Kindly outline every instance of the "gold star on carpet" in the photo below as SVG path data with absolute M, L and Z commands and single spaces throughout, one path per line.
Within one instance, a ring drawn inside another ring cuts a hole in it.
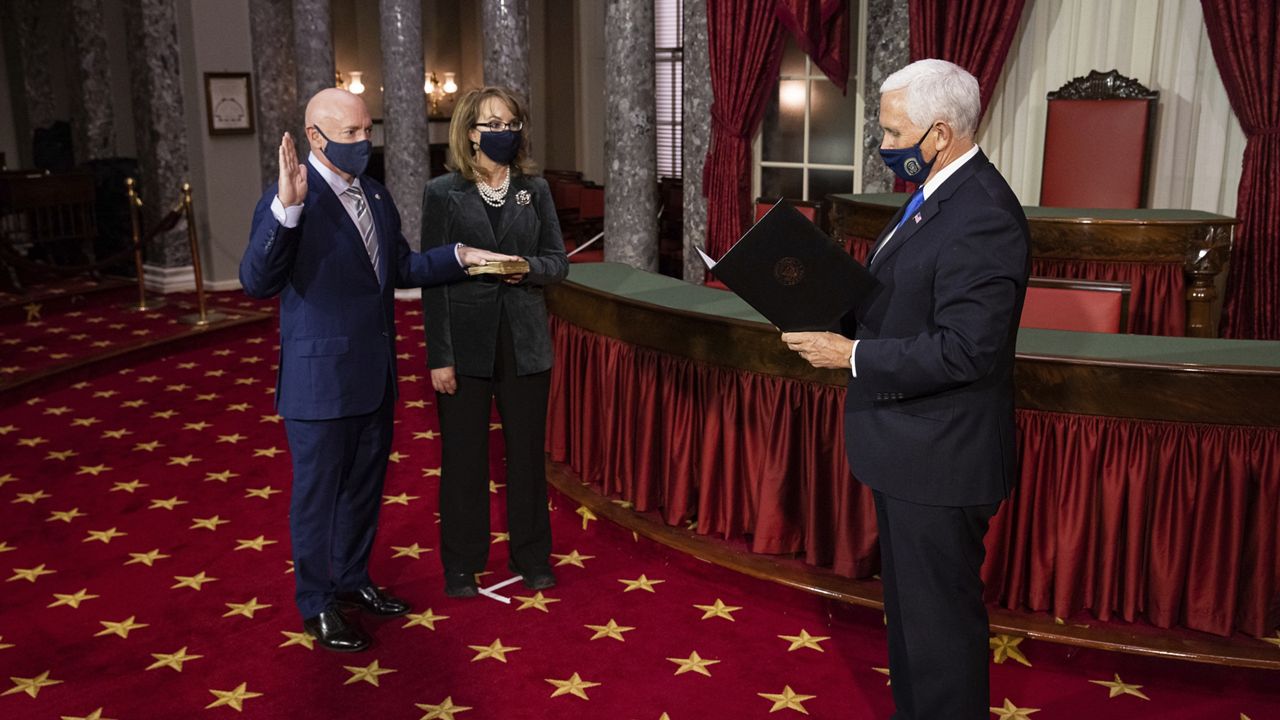
M 417 440 L 418 439 L 434 440 L 438 433 L 432 430 L 428 430 L 426 431 L 415 431 L 413 434 L 413 439 Z
M 500 484 L 490 479 L 489 484 L 489 492 L 492 494 L 497 494 L 498 489 L 507 486 L 504 484 Z
M 729 606 L 724 604 L 718 597 L 713 605 L 702 605 L 694 604 L 694 608 L 705 611 L 701 619 L 705 620 L 718 617 L 731 621 L 734 621 L 732 613 L 743 608 L 736 606 Z
M 294 645 L 302 646 L 309 650 L 314 650 L 314 639 L 310 634 L 303 632 L 280 631 L 287 638 L 285 642 L 281 643 L 278 647 L 282 648 Z
M 662 580 L 649 580 L 646 575 L 642 574 L 637 580 L 631 580 L 619 579 L 618 582 L 623 583 L 626 587 L 624 592 L 630 592 L 634 590 L 643 590 L 651 593 L 655 593 L 654 585 L 655 586 L 666 581 Z
M 42 688 L 63 683 L 59 680 L 53 680 L 49 678 L 50 671 L 47 670 L 33 678 L 10 677 L 10 680 L 15 683 L 13 687 L 0 694 L 0 696 L 5 696 L 21 692 L 27 693 L 30 697 L 35 698 Z
M 0 488 L 11 482 L 17 482 L 18 478 L 9 473 L 4 473 L 6 474 L 0 475 Z
M 396 451 L 391 453 L 388 457 L 389 461 L 393 462 L 398 463 L 402 460 L 411 456 Z
M 423 626 L 430 630 L 435 631 L 434 623 L 441 620 L 448 619 L 449 616 L 439 615 L 434 614 L 433 609 L 429 608 L 425 612 L 405 615 L 410 619 L 401 629 L 417 626 Z
M 234 689 L 229 691 L 223 691 L 211 689 L 208 691 L 218 699 L 204 707 L 206 709 L 226 705 L 239 712 L 243 710 L 243 702 L 248 699 L 263 696 L 259 693 L 247 691 L 247 683 L 243 682 Z
M 545 613 L 549 613 L 548 605 L 555 602 L 559 602 L 559 599 L 546 597 L 539 591 L 533 597 L 523 596 L 514 596 L 514 599 L 520 600 L 523 603 L 516 609 L 519 611 L 531 608 L 537 609 Z
M 416 560 L 420 558 L 421 554 L 433 550 L 430 548 L 422 548 L 416 542 L 409 546 L 392 546 L 392 549 L 396 551 L 392 558 L 406 557 L 410 557 Z
M 1114 698 L 1123 694 L 1132 695 L 1145 700 L 1151 700 L 1148 696 L 1141 692 L 1142 685 L 1136 685 L 1124 683 L 1118 674 L 1114 674 L 1114 681 L 1101 681 L 1091 680 L 1090 683 L 1099 685 L 1108 688 L 1110 692 L 1109 698 Z
M 94 531 L 89 531 L 87 536 L 81 542 L 100 541 L 105 544 L 109 544 L 111 540 L 127 535 L 127 533 L 118 531 L 114 526 L 106 530 Z
M 187 654 L 187 647 L 184 646 L 174 653 L 151 653 L 153 658 L 157 661 L 147 667 L 146 670 L 152 670 L 164 667 L 168 667 L 178 672 L 182 672 L 184 663 L 195 659 L 199 659 L 203 657 L 202 655 Z
M 49 498 L 53 496 L 41 490 L 28 493 L 18 493 L 11 502 L 11 504 L 23 503 L 34 504 L 40 500 Z
M 7 541 L 0 541 L 0 553 L 10 552 L 17 548 L 14 546 L 10 546 Z
M 111 489 L 111 492 L 122 491 L 132 494 L 139 488 L 148 486 L 148 484 L 136 479 L 129 482 L 116 482 Z
M 124 620 L 117 622 L 103 621 L 99 621 L 105 629 L 95 634 L 95 637 L 109 635 L 117 635 L 122 638 L 128 638 L 128 635 L 131 631 L 150 626 L 147 624 L 135 622 L 135 616 L 131 616 Z
M 1025 638 L 1012 636 L 1005 634 L 997 634 L 989 637 L 989 646 L 993 653 L 993 661 L 997 664 L 1003 664 L 1007 659 L 1012 659 L 1028 667 L 1033 666 L 1018 647 Z
M 102 716 L 103 708 L 100 707 L 88 715 L 80 717 L 70 716 L 61 716 L 61 720 L 115 720 L 111 718 L 106 718 Z
M 883 667 L 873 667 L 872 669 L 886 677 L 886 686 L 891 685 L 891 677 L 889 668 Z
M 1038 708 L 1019 708 L 1012 703 L 1008 698 L 1004 698 L 1002 707 L 989 707 L 990 712 L 996 715 L 997 720 L 1030 720 L 1029 716 L 1033 713 L 1039 712 Z
M 183 392 L 190 387 L 186 384 L 178 383 L 180 384 L 175 384 L 167 385 L 165 389 L 166 391 L 175 392 Z
M 437 705 L 415 703 L 415 707 L 428 712 L 419 720 L 456 720 L 454 714 L 471 710 L 473 708 L 466 706 L 454 705 L 450 695 L 443 702 Z
M 285 451 L 275 446 L 268 448 L 255 449 L 253 457 L 265 457 L 274 458 L 275 456 Z
M 200 432 L 211 426 L 211 424 L 203 421 L 197 422 L 184 423 L 184 430 L 190 430 Z
M 0 642 L 0 649 L 6 649 L 14 647 L 15 645 L 11 643 Z M 3 636 L 0 636 L 0 641 L 3 641 Z
M 554 565 L 557 567 L 565 565 L 572 565 L 585 569 L 585 560 L 595 559 L 595 556 L 581 555 L 576 549 L 565 555 L 552 553 L 552 557 L 557 558 L 558 562 Z
M 43 410 L 43 414 L 47 415 L 60 416 L 71 411 L 71 408 L 66 406 L 60 406 L 58 407 L 48 407 Z
M 49 604 L 45 607 L 51 608 L 65 605 L 77 610 L 81 603 L 87 600 L 99 598 L 100 596 L 87 593 L 87 588 L 83 588 L 75 593 L 71 594 L 54 593 L 55 602 Z
M 161 411 L 154 412 L 150 415 L 154 419 L 170 419 L 176 415 L 178 411 L 170 410 Z
M 582 529 L 586 530 L 589 522 L 598 518 L 595 515 L 590 509 L 583 505 L 576 510 L 576 513 L 582 517 Z
M 119 393 L 115 390 L 100 390 L 93 393 L 93 398 L 110 398 Z
M 121 403 L 121 408 L 138 408 L 144 406 L 148 402 L 143 399 L 135 399 L 133 400 L 125 401 Z
M 42 437 L 33 437 L 31 438 L 23 438 L 19 439 L 17 444 L 20 446 L 25 446 L 34 448 L 40 445 L 48 442 L 48 440 Z
M 485 659 L 494 659 L 504 663 L 507 663 L 506 653 L 520 650 L 522 648 L 511 646 L 503 646 L 500 639 L 496 639 L 488 646 L 469 645 L 468 647 L 477 652 L 476 656 L 472 658 L 472 662 L 479 661 Z
M 5 581 L 8 582 L 18 580 L 26 580 L 33 583 L 41 576 L 46 575 L 53 574 L 57 571 L 46 569 L 46 564 L 42 563 L 34 568 L 12 568 L 14 574 Z
M 206 529 L 216 531 L 217 527 L 222 524 L 227 524 L 231 521 L 221 519 L 219 515 L 215 515 L 208 518 L 193 518 L 193 524 L 187 529 Z
M 229 443 L 234 444 L 247 438 L 248 437 L 237 433 L 226 435 L 219 435 L 217 442 L 220 443 Z
M 266 545 L 275 544 L 279 541 L 265 539 L 264 535 L 260 535 L 252 539 L 237 539 L 238 546 L 234 549 L 237 551 L 245 549 L 250 549 L 258 551 L 262 551 Z
M 49 451 L 46 455 L 45 460 L 60 460 L 64 461 L 78 454 L 75 450 L 66 450 L 64 451 Z
M 149 441 L 151 442 L 139 443 L 135 443 L 133 450 L 136 451 L 145 451 L 152 452 L 163 445 L 163 443 L 156 441 Z
M 824 652 L 823 648 L 818 644 L 831 638 L 828 636 L 812 636 L 806 630 L 802 629 L 798 635 L 789 636 L 785 635 L 778 635 L 779 638 L 791 642 L 788 652 L 803 648 L 807 648 L 815 650 L 819 652 Z
M 219 393 L 204 393 L 202 394 L 198 394 L 195 399 L 198 401 L 211 401 L 219 397 Z
M 250 403 L 234 403 L 226 406 L 226 411 L 241 412 L 247 412 L 250 408 Z M 251 384 L 255 381 L 249 379 L 248 383 L 244 382 L 245 378 L 237 381 L 238 384 Z
M 225 483 L 232 478 L 240 476 L 239 474 L 229 470 L 225 470 L 217 473 L 207 473 L 203 481 L 216 481 Z
M 22 306 L 26 313 L 26 323 L 35 323 L 41 320 L 42 305 L 39 303 L 29 303 L 29 304 Z
M 590 700 L 585 691 L 590 688 L 600 686 L 600 683 L 586 681 L 580 678 L 579 673 L 575 672 L 568 680 L 545 679 L 545 681 L 556 687 L 551 696 L 552 698 L 562 695 L 571 694 L 585 700 Z
M 508 532 L 491 532 L 491 544 L 495 544 L 509 541 L 510 537 Z
M 593 630 L 595 634 L 589 639 L 593 641 L 598 639 L 609 638 L 624 642 L 623 633 L 636 629 L 633 627 L 618 625 L 615 620 L 611 618 L 606 625 L 585 625 L 584 627 Z
M 411 400 L 404 403 L 406 407 L 413 408 L 421 409 L 425 408 L 426 404 L 426 400 Z M 401 377 L 402 381 L 405 378 Z
M 694 650 L 688 658 L 666 658 L 667 660 L 676 664 L 677 668 L 674 674 L 679 675 L 690 672 L 694 672 L 708 677 L 712 676 L 707 668 L 711 664 L 719 664 L 719 660 L 704 659 Z
M 379 667 L 379 661 L 375 659 L 370 665 L 364 667 L 348 666 L 344 666 L 345 669 L 352 673 L 352 677 L 348 678 L 343 684 L 346 685 L 361 681 L 367 682 L 376 687 L 380 687 L 378 678 L 383 675 L 396 672 L 396 669 L 384 668 Z
M 504 425 L 500 422 L 491 422 L 489 425 L 489 431 L 501 430 Z
M 4 436 L 19 429 L 17 427 L 11 424 L 6 425 L 0 426 L 0 436 Z
M 153 566 L 154 561 L 171 557 L 171 556 L 163 554 L 156 548 L 146 553 L 129 553 L 131 560 L 125 562 L 124 565 L 137 564 L 143 564 L 149 567 Z
M 176 496 L 166 499 L 151 499 L 148 509 L 159 509 L 174 510 L 177 505 L 188 504 L 189 501 L 181 500 Z
M 259 488 L 247 488 L 245 496 L 247 498 L 255 498 L 270 499 L 271 494 L 280 493 L 281 491 L 270 486 L 266 486 Z
M 112 468 L 103 464 L 100 464 L 92 466 L 81 466 L 75 475 L 82 475 L 86 474 L 90 475 L 97 476 L 104 472 L 111 470 Z
M 782 709 L 790 709 L 795 710 L 807 715 L 808 713 L 802 703 L 816 697 L 813 695 L 805 695 L 799 694 L 792 690 L 789 685 L 785 685 L 782 693 L 756 693 L 760 696 L 774 703 L 769 713 L 772 713 Z
M 422 477 L 442 477 L 442 469 L 438 467 L 434 468 L 422 468 Z
M 123 429 L 110 430 L 104 431 L 102 435 L 102 439 L 121 439 L 128 434 L 132 434 L 131 430 L 121 428 Z
M 384 505 L 388 505 L 397 504 L 407 506 L 409 502 L 420 498 L 420 496 L 411 496 L 404 492 L 403 492 L 398 495 L 383 495 Z
M 191 576 L 174 576 L 174 579 L 178 581 L 176 584 L 171 586 L 170 589 L 175 589 L 188 587 L 200 592 L 204 583 L 217 581 L 219 579 L 206 576 L 205 571 L 201 571 L 197 575 Z
M 171 456 L 168 461 L 167 465 L 179 465 L 185 467 L 187 467 L 194 463 L 202 460 L 190 454 L 183 456 Z
M 98 418 L 92 417 L 86 418 L 73 418 L 71 425 L 73 427 L 90 427 L 95 424 L 101 422 Z
M 271 607 L 272 605 L 259 603 L 256 596 L 244 603 L 224 603 L 230 610 L 222 615 L 222 617 L 231 617 L 237 615 L 242 615 L 250 619 L 254 619 L 254 613 L 260 610 Z
M 282 421 L 283 418 L 277 414 L 273 415 L 266 415 L 260 416 L 260 422 L 266 422 L 278 424 Z

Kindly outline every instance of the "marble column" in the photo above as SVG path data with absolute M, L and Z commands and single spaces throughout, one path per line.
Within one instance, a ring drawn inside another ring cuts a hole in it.
M 894 176 L 883 163 L 877 151 L 883 135 L 878 122 L 880 85 L 888 76 L 910 62 L 908 0 L 868 0 L 867 14 L 868 20 L 866 66 L 863 70 L 866 74 L 866 90 L 864 124 L 864 136 L 862 152 L 863 176 L 862 192 L 892 192 Z
M 304 121 L 297 99 L 297 78 L 293 49 L 293 0 L 249 0 L 250 28 L 254 72 L 253 85 L 262 187 L 277 180 L 279 175 L 278 149 L 283 135 L 288 130 L 293 136 L 300 161 L 306 161 L 307 140 L 302 131 Z
M 429 175 L 426 97 L 423 90 L 425 70 L 424 65 L 421 0 L 380 0 L 381 19 L 380 28 L 382 52 L 386 185 L 397 202 L 402 222 L 402 231 L 410 246 L 417 250 L 420 246 L 421 196 Z
M 683 230 L 683 276 L 686 281 L 700 284 L 704 282 L 706 268 L 694 248 L 705 246 L 707 226 L 707 204 L 703 192 L 702 173 L 710 142 L 711 126 L 710 110 L 713 98 L 709 67 L 709 52 L 707 28 L 706 0 L 684 0 L 683 9 L 682 124 Z
M 25 138 L 18 138 L 20 144 L 24 145 L 29 153 L 31 145 L 31 132 L 38 128 L 46 127 L 56 120 L 56 110 L 49 70 L 52 51 L 58 47 L 54 42 L 55 31 L 51 26 L 57 14 L 44 11 L 42 0 L 12 0 L 8 7 L 9 17 L 16 30 L 18 67 L 17 72 L 27 120 L 28 133 Z
M 654 10 L 650 0 L 613 0 L 607 4 L 605 22 L 605 83 L 606 131 L 605 154 L 606 173 L 605 234 L 605 260 L 612 262 L 622 262 L 642 270 L 657 271 L 657 205 Z
M 503 86 L 514 90 L 524 102 L 529 103 L 531 99 L 529 76 L 529 37 L 528 0 L 481 0 L 484 65 L 483 72 L 485 84 Z
M 321 90 L 335 86 L 336 65 L 332 35 L 331 0 L 293 0 L 293 22 L 297 80 L 297 98 L 299 105 L 299 117 L 303 116 L 306 104 L 312 96 Z
M 103 0 L 71 0 L 71 33 L 78 62 L 78 92 L 74 93 L 73 102 L 79 105 L 75 123 L 76 155 L 79 161 L 102 159 L 117 156 L 114 129 L 115 118 L 112 98 L 110 64 L 104 27 Z
M 181 185 L 189 179 L 189 157 L 176 22 L 176 10 L 172 0 L 135 0 L 125 3 L 126 32 L 140 174 L 139 183 L 143 206 L 144 227 L 152 227 L 181 199 Z M 146 249 L 147 265 L 168 269 L 191 265 L 190 251 L 185 228 L 180 227 L 157 236 Z

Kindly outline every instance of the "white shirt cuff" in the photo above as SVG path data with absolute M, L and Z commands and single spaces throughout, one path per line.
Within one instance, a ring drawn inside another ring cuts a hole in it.
M 272 202 L 271 209 L 274 217 L 284 228 L 293 228 L 297 226 L 300 220 L 304 205 L 300 204 L 285 208 L 277 195 Z
M 856 349 L 859 341 L 854 339 L 850 354 L 850 363 L 851 375 L 855 378 L 857 377 L 855 356 L 856 356 Z
M 460 267 L 465 267 L 461 259 L 460 254 L 460 250 L 463 246 L 462 243 L 456 243 L 454 246 L 454 256 Z

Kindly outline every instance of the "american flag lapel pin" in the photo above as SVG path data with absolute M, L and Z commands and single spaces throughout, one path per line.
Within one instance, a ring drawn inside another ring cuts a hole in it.
M 918 213 L 913 217 L 913 221 L 918 224 L 922 221 L 922 213 Z
M 381 199 L 380 194 L 381 193 L 375 193 L 374 199 L 380 200 Z

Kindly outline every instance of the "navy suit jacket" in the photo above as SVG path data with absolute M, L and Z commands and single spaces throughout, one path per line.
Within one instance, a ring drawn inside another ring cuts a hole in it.
M 991 162 L 980 151 L 930 194 L 921 208 L 872 259 L 870 269 L 883 287 L 845 318 L 844 333 L 859 340 L 854 357 L 857 375 L 849 383 L 846 399 L 845 432 L 851 470 L 861 482 L 892 497 L 927 505 L 965 506 L 995 503 L 1006 497 L 1016 478 L 1013 371 L 1017 330 L 1030 266 L 1029 231 L 1020 202 Z M 899 221 L 902 209 L 880 237 Z
M 276 395 L 276 411 L 287 419 L 322 420 L 371 413 L 380 406 L 389 383 L 394 389 L 396 376 L 394 288 L 441 284 L 466 277 L 450 245 L 422 253 L 412 252 L 402 235 L 398 210 L 386 188 L 366 175 L 359 178 L 373 219 L 379 246 L 380 273 L 375 274 L 357 227 L 325 179 L 307 162 L 308 192 L 300 221 L 295 228 L 283 228 L 270 209 L 277 190 L 275 183 L 267 189 L 255 210 L 249 243 L 240 265 L 240 281 L 247 295 L 262 298 L 280 295 L 280 351 Z

